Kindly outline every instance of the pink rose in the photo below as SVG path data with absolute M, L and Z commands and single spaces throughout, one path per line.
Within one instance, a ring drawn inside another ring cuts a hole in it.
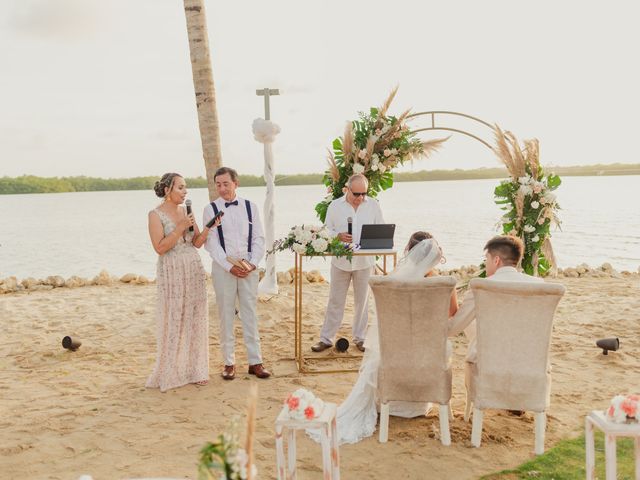
M 625 398 L 621 405 L 621 409 L 625 412 L 628 417 L 636 417 L 638 403 L 636 400 L 632 400 L 630 397 L 626 397 L 628 398 Z
M 300 399 L 290 394 L 287 398 L 286 401 L 287 405 L 290 410 L 294 410 L 298 408 L 300 401 Z

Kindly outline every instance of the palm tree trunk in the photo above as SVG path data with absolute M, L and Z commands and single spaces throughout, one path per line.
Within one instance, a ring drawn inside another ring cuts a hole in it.
M 184 4 L 195 94 L 198 114 L 198 119 L 210 201 L 217 198 L 214 179 L 215 171 L 222 166 L 221 149 L 215 91 L 212 72 L 204 0 L 184 0 Z

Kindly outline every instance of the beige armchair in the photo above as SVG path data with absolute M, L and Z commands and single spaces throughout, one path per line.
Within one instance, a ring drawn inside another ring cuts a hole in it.
M 475 300 L 475 312 L 477 328 L 477 363 L 466 363 L 467 406 L 465 410 L 466 419 L 473 404 L 472 445 L 480 447 L 483 415 L 482 410 L 491 408 L 499 409 L 533 411 L 535 418 L 535 454 L 543 454 L 546 423 L 545 412 L 549 405 L 550 391 L 549 350 L 553 318 L 557 306 L 565 291 L 565 287 L 559 284 L 539 282 L 501 282 L 488 279 L 473 279 L 470 284 Z
M 389 401 L 422 402 L 431 402 L 440 404 L 439 415 L 442 445 L 450 445 L 449 422 L 452 374 L 447 353 L 447 326 L 450 298 L 456 283 L 454 277 L 433 277 L 410 281 L 399 280 L 391 276 L 376 276 L 368 280 L 374 295 L 378 319 L 380 355 L 380 364 L 378 376 L 378 392 L 381 408 L 379 442 L 386 442 L 388 438 Z

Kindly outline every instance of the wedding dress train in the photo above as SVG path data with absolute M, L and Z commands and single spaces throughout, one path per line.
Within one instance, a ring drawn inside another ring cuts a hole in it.
M 375 316 L 367 332 L 365 343 L 365 352 L 356 382 L 348 396 L 337 408 L 337 432 L 339 444 L 354 444 L 367 437 L 372 436 L 376 429 L 378 414 L 377 381 L 380 360 L 380 356 L 377 317 Z M 415 246 L 403 260 L 391 275 L 409 279 L 417 279 L 422 277 L 441 261 L 441 251 L 436 241 L 432 239 L 428 239 Z M 390 415 L 410 418 L 427 415 L 431 407 L 431 403 L 409 402 L 390 402 Z M 319 431 L 310 429 L 306 433 L 317 442 L 321 441 Z M 450 358 L 451 349 L 448 343 L 448 357 Z M 428 374 L 428 372 L 423 372 L 419 374 Z

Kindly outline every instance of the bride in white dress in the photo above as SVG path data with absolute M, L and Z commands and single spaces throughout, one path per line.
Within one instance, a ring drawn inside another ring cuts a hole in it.
M 355 443 L 367 437 L 372 436 L 376 428 L 378 412 L 377 381 L 380 358 L 377 318 L 369 326 L 365 342 L 365 352 L 359 372 L 358 378 L 352 390 L 346 399 L 337 409 L 337 431 L 339 444 Z M 407 247 L 408 251 L 397 267 L 390 275 L 407 280 L 415 280 L 430 274 L 431 270 L 444 259 L 441 248 L 435 240 L 425 232 L 416 232 L 412 236 Z M 411 418 L 425 415 L 430 411 L 431 404 L 409 402 L 390 402 L 390 415 Z M 450 316 L 458 309 L 454 290 L 451 301 Z M 308 434 L 316 441 L 320 440 L 319 432 L 308 429 Z M 451 347 L 448 343 L 448 358 L 451 354 Z

